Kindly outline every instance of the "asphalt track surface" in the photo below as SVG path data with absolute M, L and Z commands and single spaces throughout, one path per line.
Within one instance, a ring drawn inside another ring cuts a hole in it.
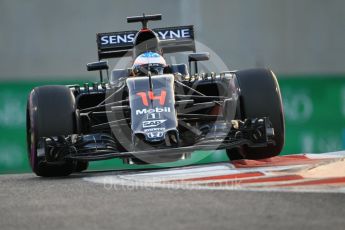
M 345 229 L 345 193 L 307 193 L 285 192 L 230 191 L 210 190 L 183 190 L 152 188 L 136 188 L 132 189 L 119 187 L 110 189 L 100 184 L 92 183 L 81 179 L 86 176 L 108 175 L 109 172 L 85 173 L 63 178 L 48 179 L 37 177 L 33 174 L 5 175 L 0 176 L 0 229 L 141 229 L 272 229 Z M 125 172 L 110 172 L 112 174 L 120 174 Z

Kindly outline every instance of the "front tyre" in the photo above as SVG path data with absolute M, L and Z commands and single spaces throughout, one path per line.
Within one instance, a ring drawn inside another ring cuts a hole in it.
M 29 96 L 27 104 L 26 124 L 28 156 L 29 157 L 30 165 L 34 173 L 39 176 L 45 177 L 66 176 L 70 174 L 75 170 L 76 162 L 70 161 L 65 161 L 57 163 L 48 162 L 46 159 L 46 154 L 42 137 L 61 136 L 65 136 L 76 133 L 76 116 L 75 97 L 69 88 L 65 86 L 56 86 L 47 86 L 37 87 L 32 90 Z
M 277 80 L 273 72 L 268 69 L 250 69 L 248 70 L 243 70 L 235 72 L 238 85 L 240 89 L 240 115 L 242 120 L 249 118 L 257 118 L 268 117 L 271 122 L 274 129 L 275 136 L 273 138 L 275 145 L 269 145 L 266 147 L 245 147 L 235 150 L 227 150 L 228 156 L 231 160 L 245 158 L 250 159 L 260 159 L 272 157 L 278 155 L 281 151 L 284 145 L 285 137 L 285 125 L 281 95 Z

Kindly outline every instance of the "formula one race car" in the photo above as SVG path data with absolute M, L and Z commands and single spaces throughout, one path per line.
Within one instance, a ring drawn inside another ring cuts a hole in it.
M 146 24 L 152 20 L 161 20 L 161 15 L 144 15 L 126 18 L 128 22 L 142 22 L 142 28 L 138 31 L 131 31 L 104 33 L 97 34 L 98 62 L 86 64 L 89 71 L 100 71 L 100 83 L 67 86 L 55 85 L 36 87 L 30 93 L 27 105 L 27 139 L 29 160 L 33 171 L 40 176 L 63 176 L 86 170 L 90 161 L 118 158 L 129 164 L 149 164 L 175 161 L 187 158 L 196 150 L 213 150 L 224 149 L 231 160 L 244 158 L 253 159 L 272 157 L 280 153 L 284 144 L 284 120 L 281 96 L 277 79 L 270 69 L 253 69 L 238 71 L 228 71 L 217 73 L 199 73 L 197 62 L 210 59 L 209 53 L 196 53 L 193 26 L 185 26 L 149 29 Z M 188 64 L 167 64 L 162 54 L 188 51 Z M 108 75 L 108 63 L 105 59 L 132 57 L 130 68 L 112 70 Z M 107 72 L 108 82 L 103 81 L 103 72 Z

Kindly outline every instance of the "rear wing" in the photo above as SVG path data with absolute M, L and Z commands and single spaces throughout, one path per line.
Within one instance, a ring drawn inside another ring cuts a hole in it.
M 134 42 L 134 38 L 138 31 L 133 30 L 131 31 L 114 32 L 106 33 L 98 33 L 97 38 L 98 56 L 99 60 L 104 59 L 113 58 L 117 58 L 129 55 L 131 55 Z M 191 51 L 195 52 L 194 31 L 193 25 L 189 25 L 187 26 L 168 27 L 152 29 L 158 37 L 160 46 L 163 49 L 163 53 L 171 53 L 180 52 Z

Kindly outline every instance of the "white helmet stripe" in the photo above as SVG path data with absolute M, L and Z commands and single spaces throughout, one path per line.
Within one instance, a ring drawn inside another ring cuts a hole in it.
M 162 56 L 156 53 L 152 52 L 147 52 L 140 55 L 135 59 L 134 64 L 135 65 L 153 64 L 157 63 L 165 66 L 166 64 L 166 62 Z

